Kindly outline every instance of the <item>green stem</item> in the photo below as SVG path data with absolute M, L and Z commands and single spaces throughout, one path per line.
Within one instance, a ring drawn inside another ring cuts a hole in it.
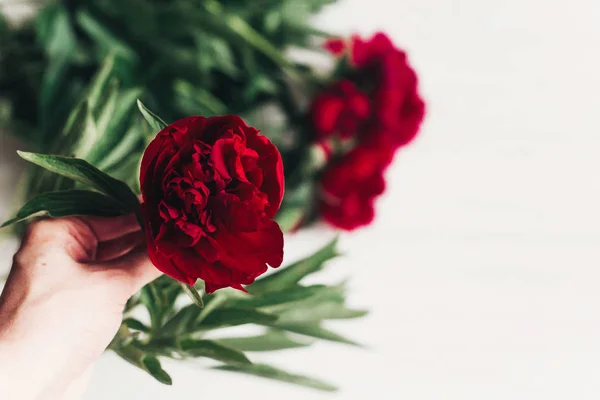
M 205 2 L 205 9 L 215 16 L 222 18 L 229 29 L 234 32 L 242 38 L 249 44 L 264 54 L 283 68 L 291 76 L 295 78 L 299 75 L 293 63 L 267 39 L 253 28 L 247 22 L 237 15 L 233 14 L 229 14 L 225 12 L 223 6 L 215 0 L 209 0 Z

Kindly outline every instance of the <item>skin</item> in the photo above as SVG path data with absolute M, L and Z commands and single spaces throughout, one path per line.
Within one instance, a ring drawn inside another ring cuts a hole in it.
M 126 301 L 142 287 L 161 275 L 147 258 L 143 234 L 133 215 L 115 218 L 69 218 L 40 220 L 29 225 L 20 248 L 14 258 L 12 269 L 0 299 L 0 399 L 39 400 L 69 400 L 79 398 L 85 389 L 93 364 L 110 343 L 122 321 L 122 312 Z

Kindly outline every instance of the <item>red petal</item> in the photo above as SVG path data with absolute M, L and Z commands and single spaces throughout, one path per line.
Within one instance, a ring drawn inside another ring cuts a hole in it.
M 330 39 L 326 41 L 323 45 L 323 48 L 328 51 L 332 54 L 336 56 L 340 55 L 345 51 L 346 47 L 346 43 L 344 39 L 338 38 L 334 38 L 336 39 Z

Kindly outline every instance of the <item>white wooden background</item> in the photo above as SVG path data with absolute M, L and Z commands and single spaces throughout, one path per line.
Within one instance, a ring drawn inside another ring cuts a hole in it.
M 598 399 L 600 395 L 600 184 L 598 177 L 600 145 L 600 3 L 596 0 L 368 0 L 344 0 L 319 18 L 322 27 L 347 33 L 385 30 L 408 51 L 422 78 L 422 90 L 429 103 L 429 115 L 419 140 L 399 155 L 388 175 L 389 189 L 378 205 L 378 220 L 369 228 L 342 237 L 346 258 L 334 263 L 322 279 L 329 281 L 351 276 L 352 304 L 373 310 L 368 319 L 331 325 L 370 347 L 365 350 L 325 343 L 307 349 L 277 353 L 265 359 L 284 368 L 327 378 L 343 388 L 333 395 L 252 378 L 208 371 L 196 365 L 166 364 L 175 381 L 174 387 L 162 386 L 110 354 L 100 360 L 85 400 L 202 398 L 207 399 L 333 399 L 502 399 Z M 13 177 L 17 161 L 7 155 L 15 146 L 2 136 L 0 168 L 1 217 L 6 217 L 8 196 L 16 189 Z M 286 249 L 289 260 L 306 253 L 331 234 L 320 229 L 288 238 Z M 15 244 L 3 243 L 0 255 L 1 266 L 7 268 Z

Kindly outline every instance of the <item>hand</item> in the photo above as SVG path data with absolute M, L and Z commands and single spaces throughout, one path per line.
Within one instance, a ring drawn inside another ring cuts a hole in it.
M 32 223 L 26 231 L 21 247 L 15 256 L 12 268 L 0 300 L 0 399 L 14 400 L 45 399 L 64 399 L 68 391 L 74 392 L 95 361 L 107 347 L 119 328 L 125 302 L 142 287 L 161 275 L 148 259 L 144 244 L 144 235 L 133 215 L 114 218 L 87 217 L 77 218 L 47 219 Z

